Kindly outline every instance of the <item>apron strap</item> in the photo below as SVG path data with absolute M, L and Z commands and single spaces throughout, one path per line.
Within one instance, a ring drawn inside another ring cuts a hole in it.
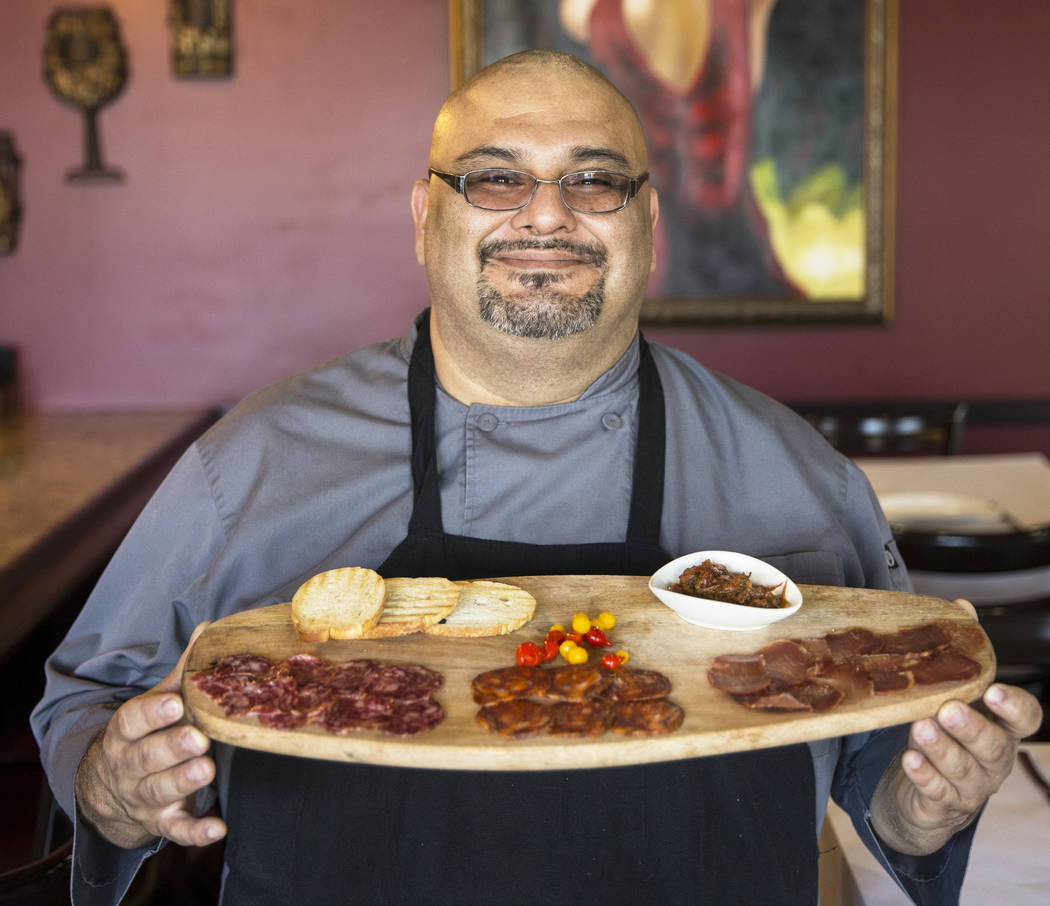
M 658 546 L 663 508 L 665 461 L 665 404 L 661 380 L 653 359 L 649 345 L 643 336 L 639 333 L 639 369 L 638 434 L 635 453 L 631 505 L 626 539 L 629 544 Z
M 414 493 L 414 503 L 408 534 L 441 533 L 443 529 L 436 447 L 436 375 L 430 337 L 430 308 L 426 308 L 416 321 L 417 333 L 408 371 L 408 395 L 410 410 L 412 438 L 412 457 L 411 461 Z

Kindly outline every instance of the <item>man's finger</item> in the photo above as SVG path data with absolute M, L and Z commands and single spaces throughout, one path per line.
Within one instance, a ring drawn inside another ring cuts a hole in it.
M 164 809 L 183 802 L 186 798 L 211 782 L 215 773 L 214 762 L 209 758 L 202 756 L 164 770 L 145 775 L 137 785 L 134 796 L 139 804 L 150 810 Z
M 128 751 L 127 760 L 129 768 L 141 776 L 158 773 L 169 769 L 206 753 L 210 745 L 208 738 L 196 728 L 189 726 L 177 726 L 144 737 L 131 746 Z
M 180 696 L 172 694 L 159 694 L 148 692 L 128 700 L 116 712 L 107 729 L 105 746 L 107 751 L 111 751 L 113 746 L 131 744 L 156 731 L 161 730 L 179 721 L 183 715 L 183 704 Z
M 226 836 L 227 829 L 224 821 L 218 817 L 196 818 L 183 811 L 163 820 L 158 830 L 160 835 L 182 846 L 206 846 Z
M 1037 731 L 1042 721 L 1043 713 L 1038 700 L 1035 696 L 1023 689 L 994 682 L 986 691 L 982 700 L 984 704 L 995 716 L 1002 727 L 1016 739 L 1021 739 Z

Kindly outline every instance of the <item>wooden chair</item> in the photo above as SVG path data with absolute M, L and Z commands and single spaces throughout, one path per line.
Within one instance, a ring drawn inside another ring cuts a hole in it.
M 798 403 L 789 405 L 812 425 L 839 451 L 851 456 L 905 455 L 956 455 L 961 451 L 962 439 L 967 413 L 967 403 L 934 403 L 895 401 L 887 402 Z
M 0 906 L 9 906 L 29 904 L 36 906 L 56 906 L 70 903 L 70 886 L 72 855 L 72 840 L 68 840 L 60 847 L 47 855 L 28 864 L 0 874 Z

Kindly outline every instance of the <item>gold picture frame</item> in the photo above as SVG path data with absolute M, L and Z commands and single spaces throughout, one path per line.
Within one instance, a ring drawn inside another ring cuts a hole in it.
M 657 270 L 641 314 L 643 323 L 662 326 L 690 325 L 887 324 L 893 317 L 896 156 L 898 0 L 771 0 L 763 50 L 764 69 L 750 96 L 746 146 L 726 127 L 723 146 L 736 140 L 746 161 L 739 199 L 698 202 L 706 196 L 680 177 L 688 165 L 700 172 L 697 161 L 676 164 L 679 181 L 661 186 L 661 172 L 673 172 L 654 151 L 652 123 L 665 114 L 654 102 L 652 86 L 633 97 L 629 83 L 650 59 L 631 44 L 631 32 L 612 15 L 621 9 L 618 0 L 449 0 L 451 89 L 456 89 L 486 64 L 509 53 L 533 47 L 567 50 L 597 65 L 636 103 L 649 137 L 651 181 L 661 194 L 661 215 L 656 244 Z M 754 40 L 753 23 L 708 22 L 708 48 L 719 46 L 722 59 L 731 60 L 734 41 Z M 674 129 L 659 129 L 665 147 L 691 142 L 695 148 L 711 137 L 682 117 Z M 706 87 L 709 97 L 671 99 L 698 108 L 718 95 L 717 78 L 703 64 L 690 91 Z M 585 32 L 569 33 L 567 8 L 589 8 Z M 618 69 L 610 47 L 635 56 Z M 704 161 L 708 173 L 728 170 L 727 165 Z M 689 6 L 656 1 L 649 6 L 663 10 Z M 753 42 L 738 60 L 755 60 Z

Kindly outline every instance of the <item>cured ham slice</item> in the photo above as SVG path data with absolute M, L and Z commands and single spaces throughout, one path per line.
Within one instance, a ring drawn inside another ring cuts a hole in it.
M 917 684 L 927 684 L 970 679 L 980 674 L 980 665 L 965 655 L 954 651 L 943 651 L 922 660 L 910 669 Z
M 843 691 L 828 683 L 806 681 L 790 686 L 777 685 L 763 692 L 739 696 L 734 696 L 739 703 L 756 710 L 777 711 L 826 711 L 838 704 L 844 697 Z
M 881 650 L 882 640 L 880 636 L 869 630 L 861 628 L 852 628 L 838 632 L 830 633 L 824 636 L 829 649 L 829 654 L 832 660 L 841 661 L 859 655 L 875 653 Z
M 759 650 L 765 661 L 765 667 L 771 679 L 791 684 L 799 683 L 811 676 L 817 667 L 817 658 L 804 646 L 797 641 L 784 639 L 776 641 Z
M 881 651 L 887 654 L 915 655 L 932 652 L 946 647 L 951 643 L 951 639 L 942 627 L 936 624 L 927 625 L 901 630 L 895 633 L 884 635 Z
M 825 664 L 821 670 L 820 675 L 821 679 L 827 682 L 843 693 L 843 701 L 851 702 L 865 699 L 871 696 L 874 691 L 873 680 L 868 671 L 858 664 L 846 662 Z
M 771 678 L 766 668 L 765 658 L 760 652 L 755 654 L 725 655 L 716 657 L 708 674 L 709 681 L 714 687 L 730 693 L 739 695 L 759 692 L 770 685 Z
M 912 688 L 915 684 L 914 676 L 910 670 L 872 670 L 869 674 L 872 681 L 872 686 L 874 694 L 900 693 Z
M 972 658 L 987 644 L 981 627 L 942 621 L 880 634 L 861 627 L 847 628 L 816 638 L 778 640 L 750 654 L 728 654 L 715 657 L 708 674 L 709 682 L 748 708 L 776 711 L 823 711 L 840 703 L 861 701 L 875 695 L 900 694 L 916 686 L 973 679 L 981 673 L 981 665 Z

